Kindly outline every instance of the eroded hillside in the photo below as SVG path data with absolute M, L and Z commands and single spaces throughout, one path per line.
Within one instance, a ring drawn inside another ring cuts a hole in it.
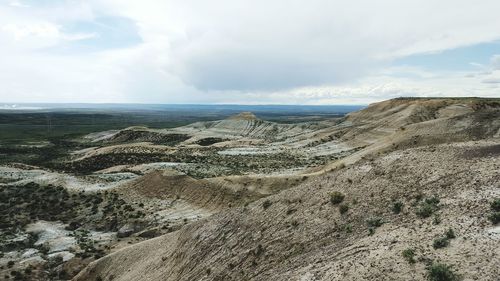
M 242 207 L 235 208 L 189 225 L 176 232 L 129 247 L 101 259 L 83 271 L 75 280 L 184 280 L 408 280 L 423 280 L 429 273 L 428 266 L 440 264 L 450 266 L 453 272 L 470 280 L 495 280 L 499 275 L 499 253 L 500 229 L 487 218 L 493 211 L 489 206 L 500 194 L 500 147 L 498 141 L 481 141 L 420 147 L 393 152 L 376 159 L 368 159 L 310 180 L 298 186 Z M 441 244 L 435 240 L 442 239 L 450 230 L 454 235 Z M 403 256 L 404 251 L 410 251 L 411 255 Z M 338 200 L 336 191 L 343 195 Z
M 499 196 L 500 101 L 496 99 L 407 99 L 401 98 L 377 103 L 341 118 L 289 124 L 265 121 L 248 112 L 218 121 L 207 121 L 170 129 L 155 129 L 139 127 L 93 133 L 80 138 L 50 144 L 57 156 L 35 165 L 12 163 L 0 167 L 1 195 L 9 200 L 2 204 L 2 253 L 3 273 L 16 272 L 14 278 L 37 279 L 69 279 L 89 265 L 75 280 L 300 280 L 365 280 L 425 278 L 432 266 L 470 279 L 491 280 L 497 274 L 499 229 L 487 217 L 498 215 L 491 205 Z
M 466 99 L 396 99 L 372 105 L 364 110 L 350 114 L 344 119 L 302 134 L 292 135 L 285 141 L 268 140 L 259 150 L 278 145 L 287 149 L 333 151 L 332 144 L 351 148 L 350 153 L 323 166 L 302 170 L 302 178 L 284 190 L 244 206 L 234 207 L 184 227 L 178 231 L 120 250 L 93 263 L 77 276 L 76 280 L 108 279 L 117 280 L 395 280 L 407 279 L 418 280 L 444 275 L 451 279 L 494 280 L 499 274 L 498 244 L 500 237 L 496 206 L 500 193 L 499 178 L 500 138 L 500 103 L 496 100 Z M 212 137 L 227 138 L 228 134 L 220 135 L 220 130 L 210 131 L 211 123 L 203 131 Z M 279 177 L 259 177 L 263 184 Z M 240 121 L 249 122 L 256 120 L 247 116 Z M 247 134 L 236 139 L 248 141 Z M 241 186 L 236 179 L 230 187 Z

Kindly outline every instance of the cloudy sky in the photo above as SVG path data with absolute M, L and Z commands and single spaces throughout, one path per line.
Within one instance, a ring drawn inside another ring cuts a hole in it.
M 471 96 L 500 97 L 500 1 L 496 0 L 364 0 L 337 1 L 333 0 L 184 0 L 180 1 L 158 0 L 0 0 L 0 102 L 200 103 L 279 104 L 362 104 L 399 96 Z

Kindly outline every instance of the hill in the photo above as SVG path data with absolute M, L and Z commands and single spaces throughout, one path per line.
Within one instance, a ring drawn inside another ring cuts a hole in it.
M 500 101 L 496 99 L 396 99 L 374 104 L 363 110 L 352 113 L 343 119 L 319 124 L 309 131 L 304 127 L 304 134 L 289 134 L 287 140 L 266 140 L 266 147 L 282 146 L 310 151 L 330 151 L 332 142 L 350 148 L 351 153 L 318 167 L 301 171 L 306 177 L 294 186 L 274 190 L 276 194 L 245 204 L 236 204 L 213 215 L 183 226 L 177 231 L 121 249 L 94 262 L 76 276 L 74 280 L 406 280 L 459 280 L 495 280 L 500 274 L 498 261 L 500 233 L 496 203 L 500 195 Z M 261 137 L 255 130 L 239 130 L 260 121 L 252 116 L 246 115 L 203 124 L 190 125 L 185 128 L 219 137 L 222 131 L 226 137 L 237 128 L 240 133 L 234 134 L 238 140 Z M 137 185 L 133 189 L 141 190 L 148 187 Z M 259 177 L 269 182 L 273 177 Z M 190 199 L 196 201 L 201 194 Z

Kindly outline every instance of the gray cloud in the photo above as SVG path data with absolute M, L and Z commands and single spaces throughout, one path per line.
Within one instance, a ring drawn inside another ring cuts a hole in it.
M 491 64 L 494 69 L 500 70 L 500 55 L 494 55 L 491 60 Z
M 500 78 L 492 77 L 488 78 L 487 78 L 483 80 L 482 79 L 482 83 L 491 84 L 500 84 Z
M 174 36 L 169 53 L 172 60 L 170 70 L 186 82 L 202 90 L 269 90 L 302 86 L 341 83 L 352 81 L 390 62 L 393 58 L 414 54 L 438 51 L 500 38 L 500 30 L 492 27 L 500 24 L 497 13 L 492 11 L 493 6 L 500 9 L 500 2 L 487 1 L 489 5 L 480 6 L 454 1 L 408 1 L 402 6 L 400 1 L 378 1 L 374 3 L 363 1 L 340 2 L 332 1 L 272 1 L 255 0 L 244 4 L 236 4 L 232 1 L 217 1 L 206 4 L 184 0 L 182 5 L 176 5 L 174 10 L 191 19 L 189 23 L 181 22 L 183 33 L 179 38 Z M 439 17 L 431 17 L 439 11 Z
M 466 0 L 410 0 L 403 3 L 399 0 L 366 1 L 298 0 L 241 0 L 185 1 L 163 0 L 119 0 L 55 1 L 48 5 L 18 0 L 14 6 L 0 5 L 0 71 L 7 74 L 0 78 L 0 99 L 15 98 L 31 101 L 177 102 L 258 102 L 289 103 L 288 96 L 298 103 L 307 103 L 316 101 L 333 102 L 337 94 L 345 99 L 349 96 L 364 98 L 363 91 L 371 91 L 370 99 L 385 98 L 403 93 L 417 95 L 422 87 L 417 85 L 433 75 L 414 75 L 412 80 L 400 73 L 393 73 L 382 82 L 368 79 L 383 69 L 388 69 L 395 58 L 462 47 L 500 39 L 499 0 L 485 0 L 479 5 Z M 466 80 L 463 72 L 459 76 L 469 84 L 460 84 L 455 80 L 436 80 L 424 87 L 426 94 L 433 93 L 455 95 L 457 89 L 474 89 L 482 84 L 478 76 Z M 140 40 L 131 40 L 125 36 L 116 46 L 102 40 L 109 38 L 103 30 L 114 33 L 121 27 L 120 32 L 137 34 Z M 329 87 L 327 98 L 302 89 L 322 86 Z M 75 53 L 69 44 L 93 44 L 90 52 Z M 398 80 L 398 87 L 388 87 L 392 80 Z M 124 19 L 128 24 L 120 25 L 115 19 Z M 76 42 L 68 42 L 68 38 L 83 39 Z M 49 54 L 39 51 L 48 48 L 52 50 Z M 111 19 L 103 23 L 98 18 Z M 92 28 L 97 24 L 103 29 Z M 450 73 L 438 73 L 447 77 Z M 24 35 L 16 39 L 15 34 Z

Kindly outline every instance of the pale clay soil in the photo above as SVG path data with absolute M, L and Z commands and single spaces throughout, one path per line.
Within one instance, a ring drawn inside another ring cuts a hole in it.
M 128 128 L 167 134 L 187 134 L 191 137 L 174 147 L 147 142 L 115 143 L 73 152 L 72 161 L 79 161 L 102 155 L 119 153 L 172 154 L 179 151 L 210 156 L 212 149 L 218 150 L 215 154 L 242 157 L 260 155 L 272 157 L 277 153 L 286 152 L 306 158 L 335 154 L 339 159 L 324 166 L 279 168 L 268 172 L 197 179 L 185 175 L 177 168 L 186 167 L 197 169 L 200 163 L 162 162 L 113 166 L 86 176 L 80 176 L 39 169 L 35 167 L 24 168 L 14 165 L 0 167 L 0 179 L 6 184 L 21 186 L 29 182 L 64 186 L 72 191 L 87 191 L 114 190 L 130 202 L 143 203 L 149 212 L 146 219 L 168 225 L 177 231 L 130 246 L 136 237 L 127 238 L 114 247 L 111 254 L 94 262 L 73 280 L 213 280 L 426 280 L 426 265 L 433 261 L 447 264 L 465 280 L 500 280 L 500 228 L 488 222 L 489 202 L 500 196 L 500 115 L 498 109 L 485 108 L 478 111 L 470 104 L 447 100 L 411 101 L 392 100 L 375 104 L 362 111 L 352 113 L 342 120 L 296 124 L 279 124 L 263 121 L 248 112 L 226 120 L 198 123 L 173 129 L 155 130 L 144 128 Z M 52 247 L 49 255 L 60 255 L 65 260 L 72 258 L 70 250 L 76 244 L 60 223 L 40 221 L 26 228 Z M 433 216 L 423 219 L 416 216 L 418 194 L 428 197 L 437 196 L 440 200 L 438 215 L 441 222 L 435 225 Z M 13 252 L 3 258 L 36 263 L 41 258 L 34 248 L 21 252 Z M 434 249 L 431 242 L 452 227 L 457 237 L 445 249 Z M 345 193 L 344 203 L 349 205 L 348 213 L 341 215 L 337 206 L 328 202 L 332 191 Z M 113 139 L 121 131 L 108 131 L 89 135 L 85 138 L 96 143 Z M 385 222 L 370 236 L 366 220 L 375 216 Z M 415 250 L 417 263 L 409 264 L 400 253 L 408 247 Z M 226 140 L 204 147 L 195 143 L 202 138 L 220 138 Z M 401 201 L 404 205 L 401 215 L 392 214 L 391 207 L 394 201 Z M 201 163 L 205 170 L 221 170 L 218 164 Z M 104 243 L 113 239 L 115 233 L 102 233 Z
M 500 231 L 487 220 L 490 200 L 500 195 L 500 155 L 497 150 L 489 155 L 473 154 L 482 148 L 494 147 L 500 144 L 498 139 L 487 141 L 471 142 L 422 147 L 393 152 L 373 160 L 363 160 L 356 164 L 312 179 L 298 186 L 252 203 L 247 207 L 241 207 L 226 211 L 187 226 L 176 232 L 125 248 L 92 264 L 74 280 L 91 280 L 98 275 L 106 280 L 112 275 L 114 280 L 421 280 L 426 278 L 425 260 L 439 261 L 449 265 L 466 280 L 497 280 L 500 273 Z M 435 225 L 432 217 L 424 219 L 415 216 L 415 196 L 421 192 L 425 197 L 436 196 L 441 199 L 438 213 L 442 223 Z M 329 194 L 332 190 L 346 194 L 345 201 L 351 207 L 346 214 L 340 215 L 337 207 L 329 203 Z M 432 242 L 449 228 L 453 229 L 457 237 L 445 249 L 433 249 Z M 368 217 L 381 217 L 385 223 L 370 236 L 366 223 Z M 415 248 L 417 263 L 412 266 L 404 260 L 400 252 L 407 248 Z M 403 213 L 396 215 L 390 209 L 392 200 L 399 200 L 404 203 Z M 262 206 L 266 200 L 272 203 L 266 210 Z M 353 231 L 346 231 L 348 224 Z

